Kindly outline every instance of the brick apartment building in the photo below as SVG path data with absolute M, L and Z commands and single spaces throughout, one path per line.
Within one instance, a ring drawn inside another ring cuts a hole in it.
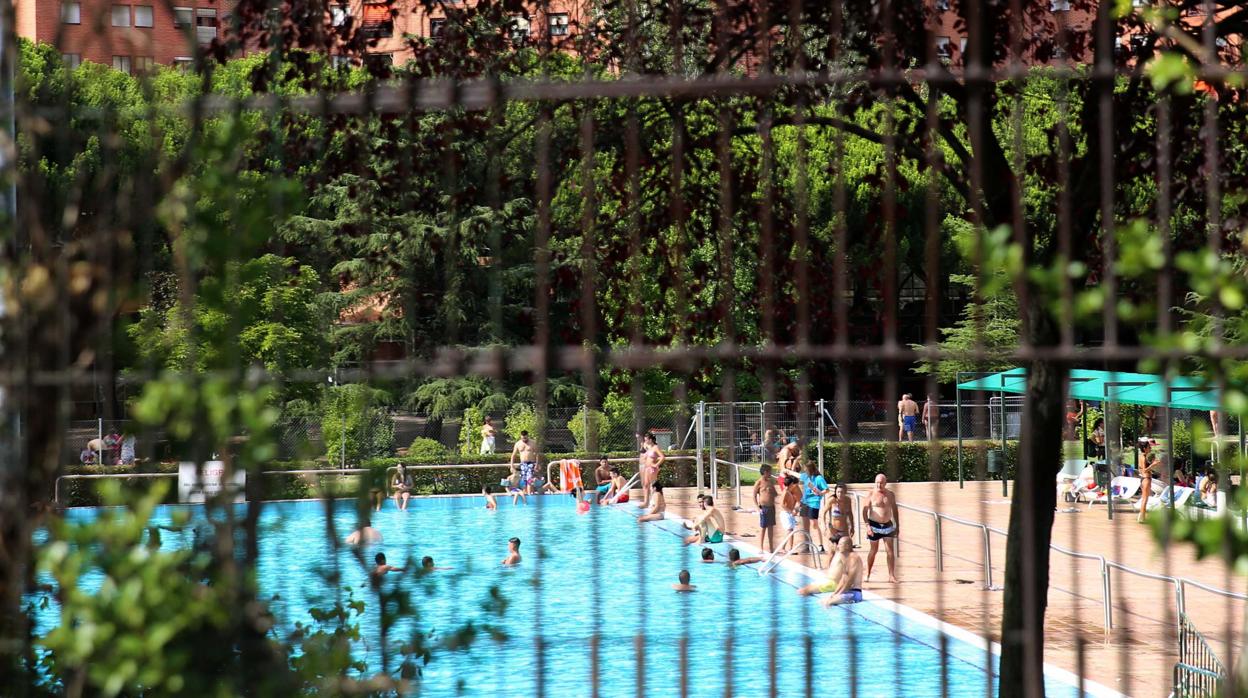
M 58 45 L 68 66 L 75 67 L 83 61 L 101 63 L 129 73 L 141 72 L 156 64 L 192 64 L 196 44 L 206 46 L 226 31 L 234 0 L 176 0 L 176 7 L 153 0 L 16 0 L 17 34 L 23 38 Z M 437 37 L 447 20 L 440 6 L 428 11 L 419 3 L 398 0 L 392 5 L 364 0 L 348 0 L 340 5 L 332 5 L 326 21 L 337 27 L 348 20 L 376 42 L 370 53 L 399 66 L 411 55 L 407 37 Z M 557 42 L 573 35 L 587 13 L 588 0 L 551 0 L 525 13 L 515 14 L 513 36 L 535 41 L 547 36 Z
M 172 7 L 150 0 L 16 0 L 17 27 L 19 36 L 60 46 L 67 64 L 73 67 L 85 60 L 106 64 L 127 72 L 140 72 L 155 64 L 191 64 L 195 44 L 208 45 L 224 31 L 235 0 L 174 0 L 179 4 Z M 429 9 L 411 0 L 395 0 L 394 6 L 368 0 L 346 0 L 342 5 L 333 5 L 325 21 L 336 26 L 350 21 L 377 42 L 369 53 L 400 66 L 411 54 L 408 37 L 437 37 L 448 21 L 440 3 Z M 529 12 L 515 14 L 514 36 L 535 41 L 548 37 L 557 42 L 573 36 L 590 15 L 590 0 L 551 0 L 541 3 L 531 3 Z M 947 0 L 929 0 L 931 11 L 930 29 L 936 55 L 954 65 L 960 65 L 967 41 L 957 28 L 958 19 Z M 1047 4 L 1054 21 L 1034 30 L 1048 32 L 1060 26 L 1073 35 L 1090 33 L 1094 18 L 1088 11 L 1072 10 L 1070 0 L 1027 0 Z M 1236 64 L 1241 56 L 1242 40 L 1218 40 L 1223 59 Z M 1086 63 L 1090 55 L 1072 55 L 1069 59 Z M 1200 23 L 1198 12 L 1183 19 L 1188 22 Z M 1033 56 L 1025 59 L 1031 63 L 1048 61 Z M 1126 45 L 1131 38 L 1123 35 L 1117 42 Z M 1050 60 L 1063 60 L 1060 50 Z M 471 0 L 449 0 L 453 4 Z M 1143 0 L 1132 0 L 1138 7 Z
M 195 42 L 205 46 L 218 36 L 233 1 L 175 0 L 175 6 L 153 0 L 15 0 L 17 34 L 22 37 L 59 46 L 68 65 L 76 66 L 83 61 L 101 63 L 128 72 L 140 72 L 156 64 L 191 64 Z

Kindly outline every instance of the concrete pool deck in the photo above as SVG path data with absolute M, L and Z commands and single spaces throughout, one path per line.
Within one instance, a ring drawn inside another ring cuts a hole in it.
M 1045 661 L 1130 696 L 1168 696 L 1178 653 L 1174 584 L 1112 570 L 1113 630 L 1105 632 L 1100 562 L 1052 553 L 1046 631 Z M 943 525 L 943 572 L 936 567 L 935 527 L 931 516 L 901 510 L 901 553 L 898 563 L 899 585 L 888 583 L 882 548 L 866 590 L 998 642 L 1003 593 L 984 589 L 982 530 L 947 522 Z M 1150 528 L 1135 521 L 1136 512 L 1120 504 L 1111 522 L 1104 507 L 1083 504 L 1056 515 L 1053 544 L 1075 551 L 1100 556 L 1146 573 L 1183 578 L 1212 587 L 1240 592 L 1248 591 L 1248 580 L 1235 576 L 1221 559 L 1197 560 L 1193 546 L 1175 542 L 1163 550 L 1153 538 Z M 1002 497 L 1000 482 L 968 482 L 963 490 L 955 483 L 891 483 L 899 502 L 1002 529 L 1008 528 L 1009 500 Z M 1186 585 L 1186 613 L 1224 663 L 1241 649 L 1245 604 Z M 720 488 L 717 506 L 725 517 L 730 534 L 751 545 L 758 546 L 758 514 L 730 509 L 737 499 L 731 488 Z M 695 488 L 665 488 L 669 512 L 687 518 L 697 513 Z M 1005 537 L 991 535 L 993 581 L 999 587 L 1005 576 Z M 754 509 L 749 490 L 742 492 L 743 509 Z M 851 485 L 851 491 L 866 494 L 871 485 Z M 807 556 L 793 556 L 803 564 L 814 566 Z M 632 502 L 638 501 L 640 492 L 633 492 Z

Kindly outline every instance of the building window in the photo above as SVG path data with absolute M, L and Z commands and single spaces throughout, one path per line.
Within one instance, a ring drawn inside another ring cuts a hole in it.
M 204 45 L 211 43 L 217 36 L 217 29 L 218 23 L 216 9 L 201 9 L 196 9 L 196 30 L 197 40 L 199 44 Z
M 178 69 L 184 72 L 189 72 L 194 67 L 194 58 L 182 56 L 173 58 L 173 66 Z
M 73 53 L 65 53 L 61 55 L 66 68 L 72 70 L 77 68 L 81 63 L 81 54 Z
M 140 56 L 133 59 L 133 66 L 135 74 L 144 74 L 152 72 L 155 68 L 155 62 L 153 57 Z
M 944 12 L 949 10 L 950 8 L 949 0 L 935 0 L 935 9 L 940 12 Z
M 1069 12 L 1071 9 L 1069 0 L 1050 0 L 1050 9 L 1054 12 Z
M 566 13 L 548 14 L 548 22 L 549 34 L 552 36 L 566 36 L 569 32 L 569 18 Z
M 528 40 L 531 30 L 531 24 L 529 19 L 523 15 L 513 15 L 511 19 L 510 36 L 512 40 L 518 42 Z
M 446 23 L 446 19 L 430 19 L 430 37 L 437 38 L 441 36 L 445 29 Z
M 348 6 L 344 4 L 331 6 L 330 10 L 332 26 L 337 27 L 343 26 L 346 22 L 347 18 L 351 16 Z
M 81 24 L 81 2 L 68 2 L 62 5 L 62 21 L 67 24 Z
M 381 71 L 393 67 L 394 63 L 394 56 L 390 53 L 378 53 L 374 54 L 366 54 L 364 57 L 364 63 L 371 71 Z
M 352 63 L 350 56 L 336 54 L 331 56 L 331 63 L 334 68 L 339 69 L 346 69 L 351 67 Z
M 191 26 L 194 22 L 194 9 L 189 7 L 173 7 L 174 27 L 184 27 Z
M 127 27 L 131 26 L 130 17 L 130 6 L 126 5 L 113 5 L 111 9 L 111 24 L 115 27 Z
M 148 6 L 136 5 L 134 8 L 134 26 L 139 27 L 153 27 L 153 6 Z
M 951 37 L 939 36 L 935 38 L 935 46 L 934 46 L 936 58 L 942 62 L 949 62 L 952 58 L 952 42 Z
M 393 23 L 389 7 L 382 3 L 366 3 L 363 7 L 362 28 L 366 36 L 374 38 L 392 37 L 393 33 Z
M 116 70 L 129 74 L 132 72 L 131 60 L 130 56 L 113 56 L 112 61 L 112 67 Z

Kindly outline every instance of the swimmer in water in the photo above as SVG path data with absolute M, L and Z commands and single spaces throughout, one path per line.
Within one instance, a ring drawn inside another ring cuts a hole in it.
M 389 572 L 400 572 L 405 571 L 405 568 L 395 567 L 388 564 L 385 554 L 378 552 L 375 557 L 375 566 L 370 573 L 371 581 L 375 584 L 379 584 L 382 578 Z
M 688 570 L 681 570 L 678 576 L 678 583 L 672 585 L 672 589 L 678 592 L 692 592 L 696 591 L 696 587 L 690 583 L 691 578 Z
M 502 562 L 502 566 L 513 566 L 521 562 L 521 556 L 519 550 L 521 542 L 518 537 L 512 537 L 508 542 L 508 554 Z

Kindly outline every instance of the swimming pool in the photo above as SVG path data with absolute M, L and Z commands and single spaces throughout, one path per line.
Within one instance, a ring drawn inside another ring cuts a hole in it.
M 820 695 L 850 695 L 851 680 L 860 696 L 942 696 L 973 696 L 986 695 L 988 653 L 964 638 L 946 635 L 920 613 L 896 612 L 891 604 L 872 602 L 825 610 L 812 600 L 799 598 L 791 585 L 805 582 L 798 567 L 790 565 L 772 577 L 760 577 L 753 568 L 699 563 L 696 549 L 680 545 L 678 521 L 637 525 L 633 505 L 595 509 L 582 516 L 568 497 L 535 497 L 524 507 L 500 499 L 498 512 L 486 512 L 479 496 L 414 499 L 405 513 L 389 503 L 373 516 L 373 526 L 384 534 L 384 542 L 369 552 L 384 551 L 393 565 L 416 564 L 426 554 L 448 569 L 421 578 L 392 574 L 386 582 L 412 590 L 421 618 L 396 627 L 395 638 L 416 624 L 437 634 L 473 620 L 498 626 L 509 638 L 501 642 L 481 636 L 467 651 L 438 650 L 425 670 L 421 695 L 534 695 L 565 696 L 589 695 L 592 680 L 591 637 L 598 636 L 597 682 L 602 696 L 637 695 L 639 679 L 646 696 L 679 696 L 683 681 L 690 696 L 722 696 L 729 681 L 736 696 L 768 695 L 773 685 L 780 695 L 806 695 L 808 683 Z M 283 624 L 309 620 L 307 608 L 326 605 L 334 592 L 322 575 L 336 563 L 358 598 L 371 602 L 366 570 L 344 549 L 334 555 L 326 536 L 323 502 L 274 502 L 263 507 L 259 571 L 263 595 L 281 594 L 273 609 Z M 381 667 L 376 606 L 372 603 L 361 624 L 366 643 L 357 649 L 374 672 Z M 498 566 L 510 537 L 519 536 L 524 560 L 515 570 Z M 355 513 L 349 501 L 337 505 L 333 515 L 340 538 L 354 528 Z M 680 569 L 690 569 L 698 593 L 679 595 L 670 589 Z M 1048 696 L 1078 695 L 1055 671 L 1046 677 Z M 509 602 L 501 618 L 485 610 L 493 586 Z M 189 546 L 189 533 L 164 535 L 163 548 Z M 40 633 L 57 620 L 55 607 L 39 614 Z M 93 518 L 99 510 L 79 509 L 66 513 L 72 519 Z M 173 506 L 156 509 L 156 523 L 169 522 Z M 777 638 L 774 677 L 770 649 L 772 632 Z M 721 564 L 730 545 L 715 545 Z

